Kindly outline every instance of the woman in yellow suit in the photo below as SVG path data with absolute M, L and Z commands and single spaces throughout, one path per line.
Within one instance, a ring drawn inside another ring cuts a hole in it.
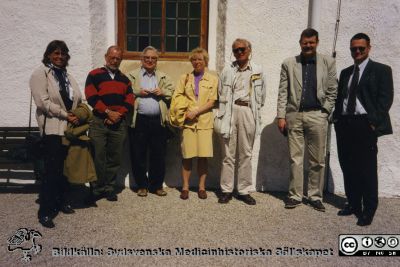
M 212 141 L 213 123 L 214 119 L 212 109 L 217 99 L 218 78 L 210 73 L 206 68 L 208 64 L 209 58 L 207 51 L 201 48 L 197 48 L 191 51 L 189 58 L 193 67 L 193 72 L 182 75 L 178 85 L 174 93 L 174 97 L 185 97 L 187 102 L 188 107 L 185 116 L 182 134 L 181 147 L 183 159 L 182 162 L 182 173 L 183 183 L 180 198 L 186 200 L 189 196 L 189 180 L 192 168 L 192 158 L 198 157 L 198 166 L 199 186 L 198 197 L 201 199 L 206 199 L 205 182 L 208 170 L 207 157 L 213 157 L 213 145 Z

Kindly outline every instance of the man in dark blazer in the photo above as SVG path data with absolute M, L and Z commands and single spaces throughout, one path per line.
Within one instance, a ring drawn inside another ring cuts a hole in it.
M 371 224 L 378 204 L 377 145 L 377 137 L 392 133 L 392 127 L 388 113 L 393 101 L 393 85 L 392 72 L 389 66 L 370 60 L 368 56 L 371 48 L 370 39 L 365 33 L 358 33 L 351 38 L 350 45 L 351 54 L 355 64 L 343 70 L 340 75 L 338 91 L 334 114 L 334 118 L 339 160 L 343 172 L 345 191 L 348 202 L 344 208 L 338 212 L 339 217 L 354 214 L 358 217 L 357 225 L 364 226 Z

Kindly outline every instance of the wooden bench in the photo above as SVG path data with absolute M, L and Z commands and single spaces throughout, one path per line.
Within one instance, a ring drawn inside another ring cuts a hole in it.
M 39 177 L 36 166 L 32 160 L 24 159 L 20 159 L 24 157 L 13 156 L 12 153 L 17 152 L 20 148 L 24 146 L 25 142 L 25 138 L 31 133 L 39 134 L 39 129 L 36 127 L 31 128 L 30 133 L 28 127 L 0 127 L 0 179 L 0 184 L 4 184 L 3 180 L 7 180 L 5 184 L 9 185 L 12 179 L 36 181 Z

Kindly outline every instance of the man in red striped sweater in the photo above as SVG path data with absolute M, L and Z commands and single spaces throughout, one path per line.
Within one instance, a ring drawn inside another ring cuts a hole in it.
M 89 104 L 93 109 L 94 118 L 90 125 L 89 136 L 94 148 L 94 159 L 98 180 L 92 183 L 92 202 L 103 197 L 110 201 L 118 201 L 115 191 L 117 173 L 120 168 L 124 141 L 127 134 L 126 116 L 133 107 L 134 97 L 130 81 L 119 69 L 122 58 L 123 52 L 121 48 L 117 46 L 112 46 L 108 48 L 105 58 L 106 63 L 104 67 L 98 68 L 93 70 L 89 73 L 86 81 L 85 90 L 86 98 Z

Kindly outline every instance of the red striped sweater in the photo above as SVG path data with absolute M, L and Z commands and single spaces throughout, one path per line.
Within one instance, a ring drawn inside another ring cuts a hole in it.
M 85 95 L 89 104 L 93 109 L 93 114 L 101 118 L 106 118 L 107 116 L 105 112 L 107 109 L 119 112 L 124 116 L 126 115 L 128 111 L 132 109 L 134 101 L 134 97 L 130 80 L 122 73 L 118 70 L 115 74 L 114 79 L 110 78 L 107 68 L 103 67 L 92 70 L 88 75 L 85 86 Z

